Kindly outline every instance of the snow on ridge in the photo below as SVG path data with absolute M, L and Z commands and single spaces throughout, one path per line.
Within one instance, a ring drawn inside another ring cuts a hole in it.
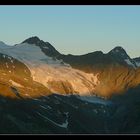
M 2 41 L 0 41 L 0 48 L 3 47 L 11 47 L 11 46 L 6 44 Z

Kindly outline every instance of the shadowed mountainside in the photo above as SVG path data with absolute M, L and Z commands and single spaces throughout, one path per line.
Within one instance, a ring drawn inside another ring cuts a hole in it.
M 47 96 L 41 96 L 40 98 L 28 99 L 16 99 L 6 98 L 2 96 L 0 98 L 0 117 L 1 121 L 0 128 L 0 133 L 4 134 L 8 133 L 9 134 L 17 134 L 15 133 L 22 134 L 136 134 L 140 132 L 140 126 L 139 128 L 140 122 L 139 118 L 140 110 L 140 103 L 139 99 L 140 97 L 139 90 L 140 92 L 140 87 L 134 88 L 136 89 L 131 89 L 126 93 L 124 95 L 114 96 L 109 100 L 105 100 L 97 97 L 82 97 L 73 95 L 65 96 L 54 94 Z

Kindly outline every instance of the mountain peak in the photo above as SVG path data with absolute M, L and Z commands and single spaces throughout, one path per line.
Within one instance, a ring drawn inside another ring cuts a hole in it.
M 44 47 L 48 45 L 44 42 L 45 41 L 38 39 L 40 38 L 36 36 L 32 36 L 34 37 L 31 37 L 22 42 L 23 43 L 33 44 L 40 47 Z
M 124 51 L 123 47 L 119 46 L 117 46 L 111 50 L 108 54 L 115 55 L 125 58 L 128 58 L 129 57 L 125 50 Z
M 118 46 L 117 46 L 110 51 L 110 52 L 115 53 L 121 52 L 126 53 L 126 51 L 122 48 L 124 47 Z
M 117 60 L 119 62 L 123 63 L 124 62 L 128 65 L 133 66 L 131 67 L 136 68 L 137 67 L 133 59 L 131 59 L 125 50 L 120 46 L 116 46 L 115 48 L 111 50 L 108 54 L 113 57 L 113 59 Z
M 44 41 L 39 39 L 37 36 L 32 36 L 34 37 L 31 37 L 22 42 L 23 43 L 33 44 L 40 47 L 43 53 L 44 53 L 49 56 L 57 56 L 61 54 L 48 42 L 44 42 Z
M 32 36 L 34 37 L 31 37 L 22 42 L 23 43 L 34 44 L 38 44 L 41 40 L 36 36 Z

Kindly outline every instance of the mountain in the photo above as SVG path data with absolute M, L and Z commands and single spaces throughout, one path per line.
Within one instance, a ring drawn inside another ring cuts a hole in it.
M 45 87 L 49 93 L 68 94 L 73 94 L 82 96 L 87 95 L 89 96 L 94 95 L 105 97 L 109 97 L 114 94 L 118 94 L 122 93 L 126 91 L 130 88 L 137 86 L 140 82 L 139 77 L 139 69 L 136 65 L 133 59 L 130 58 L 126 52 L 122 47 L 116 47 L 106 54 L 100 51 L 90 53 L 83 55 L 65 55 L 58 52 L 52 45 L 41 40 L 36 36 L 27 39 L 21 43 L 14 46 L 6 47 L 0 47 L 0 52 L 9 56 L 11 56 L 15 59 L 26 65 L 32 75 L 30 76 L 35 82 L 39 83 Z
M 118 46 L 114 48 L 108 53 L 111 55 L 115 57 L 116 55 L 116 59 L 123 59 L 123 60 L 127 59 L 131 59 L 130 58 L 126 52 L 121 46 Z M 119 57 L 120 58 L 118 58 L 118 57 Z
M 111 96 L 112 94 L 121 93 L 128 90 L 130 88 L 139 84 L 139 79 L 138 81 L 139 75 L 139 69 L 136 65 L 135 61 L 129 57 L 125 50 L 121 47 L 116 47 L 106 54 L 100 51 L 95 51 L 97 52 L 90 53 L 83 55 L 78 56 L 70 55 L 62 55 L 56 58 L 61 59 L 66 63 L 69 63 L 73 68 L 81 70 L 87 73 L 94 73 L 98 74 L 98 79 L 100 82 L 101 83 L 97 85 L 95 89 L 95 95 L 96 93 L 99 95 L 107 97 L 107 96 Z
M 89 74 L 79 70 L 75 69 L 73 69 L 70 65 L 63 62 L 63 60 L 58 60 L 48 56 L 40 48 L 40 46 L 36 46 L 34 41 L 34 43 L 32 44 L 26 43 L 17 44 L 17 45 L 11 48 L 12 47 L 5 49 L 0 49 L 1 52 L 10 56 L 12 56 L 23 63 L 30 69 L 31 75 L 34 81 L 38 82 L 44 85 L 45 87 L 50 89 L 52 93 L 69 94 L 92 94 L 94 90 L 94 85 L 95 87 L 98 82 L 97 77 L 97 75 Z
M 22 134 L 98 134 L 133 134 L 140 133 L 140 122 L 139 118 L 140 112 L 140 69 L 138 65 L 139 58 L 131 59 L 124 49 L 122 47 L 118 46 L 114 48 L 106 54 L 101 51 L 92 52 L 82 55 L 71 55 L 73 54 L 65 55 L 60 53 L 49 43 L 42 40 L 35 36 L 27 39 L 21 43 L 11 46 L 7 45 L 3 42 L 0 42 L 0 115 L 1 122 L 0 127 L 0 134 L 13 134 L 17 133 Z
M 49 42 L 45 42 L 42 40 L 41 40 L 36 36 L 29 38 L 22 42 L 22 43 L 33 44 L 37 46 L 39 46 L 43 53 L 44 52 L 47 56 L 54 57 L 60 55 L 60 54 Z
M 108 54 L 112 56 L 114 58 L 119 62 L 123 64 L 124 62 L 133 67 L 136 68 L 137 66 L 134 60 L 130 58 L 126 52 L 122 47 L 118 46 L 116 47 L 109 52 Z
M 104 54 L 104 53 L 100 51 L 95 51 L 97 52 L 90 53 L 83 55 L 78 56 L 70 55 L 63 55 L 56 57 L 59 59 L 63 59 L 64 61 L 65 62 L 71 64 L 71 66 L 75 68 L 79 68 L 80 70 L 82 69 L 86 72 L 92 72 L 94 65 L 96 69 L 98 66 L 99 68 L 100 69 L 106 65 L 114 64 L 116 63 L 118 64 L 135 68 L 137 67 L 135 63 L 128 55 L 125 50 L 121 47 L 115 47 L 115 48 L 111 50 L 111 51 L 106 54 Z M 90 68 L 91 66 L 91 70 Z

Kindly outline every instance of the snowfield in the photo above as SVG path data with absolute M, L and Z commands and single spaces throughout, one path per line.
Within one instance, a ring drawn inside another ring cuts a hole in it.
M 81 95 L 90 95 L 94 90 L 97 85 L 101 83 L 100 82 L 98 79 L 98 74 L 88 74 L 82 71 L 75 69 L 72 68 L 69 64 L 63 63 L 62 62 L 64 61 L 60 60 L 55 60 L 51 57 L 46 56 L 41 50 L 40 47 L 32 44 L 23 43 L 12 47 L 1 47 L 0 45 L 0 52 L 4 54 L 6 54 L 15 58 L 24 63 L 30 70 L 34 81 L 41 83 L 48 88 L 53 92 L 58 92 L 55 90 L 51 88 L 53 87 L 49 87 L 48 82 L 52 82 L 54 81 L 58 82 L 60 81 L 69 82 L 74 90 L 75 91 L 79 93 Z

